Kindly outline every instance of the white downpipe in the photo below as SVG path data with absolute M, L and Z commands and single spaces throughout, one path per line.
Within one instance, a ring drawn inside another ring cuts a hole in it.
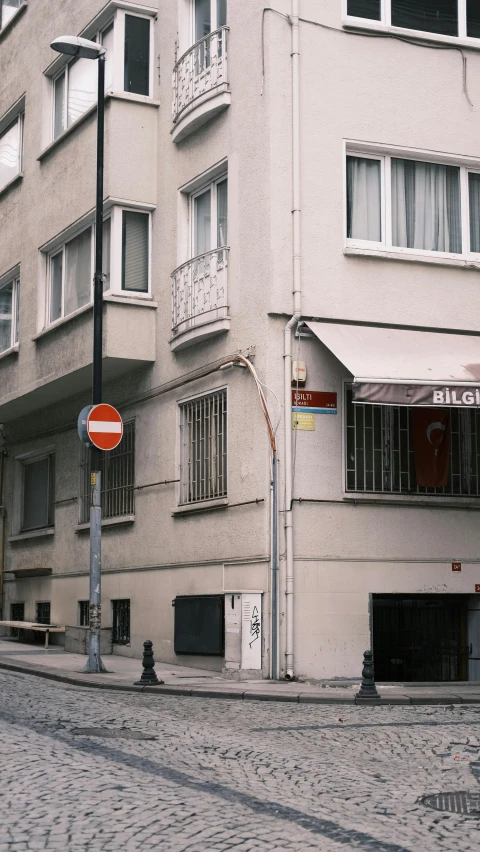
M 285 330 L 284 357 L 285 383 L 285 526 L 286 564 L 286 680 L 292 680 L 294 676 L 294 578 L 293 521 L 292 502 L 293 498 L 292 417 L 291 385 L 292 369 L 292 332 L 301 316 L 301 238 L 300 175 L 300 100 L 299 45 L 299 0 L 292 0 L 291 26 L 292 30 L 292 163 L 293 185 L 293 286 L 294 314 L 287 324 Z

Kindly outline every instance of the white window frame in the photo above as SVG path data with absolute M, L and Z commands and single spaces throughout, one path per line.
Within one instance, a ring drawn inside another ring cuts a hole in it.
M 45 325 L 52 326 L 65 320 L 83 310 L 91 304 L 93 300 L 93 288 L 94 254 L 95 245 L 94 236 L 94 227 L 91 223 L 69 233 L 47 256 L 47 291 Z M 66 245 L 75 238 L 86 232 L 90 230 L 90 255 L 91 261 L 90 276 L 91 282 L 90 299 L 88 303 L 75 311 L 65 315 L 64 310 L 64 297 L 66 266 Z M 54 320 L 50 319 L 53 259 L 60 254 L 62 254 L 62 305 L 61 316 Z
M 89 33 L 87 37 L 92 41 L 101 43 L 103 34 L 113 23 L 113 50 L 112 83 L 105 88 L 105 94 L 117 93 L 128 99 L 150 102 L 153 98 L 154 76 L 154 33 L 152 15 L 143 13 L 132 6 L 132 9 L 114 7 L 112 15 L 95 31 Z M 149 66 L 149 95 L 142 95 L 128 92 L 124 90 L 124 61 L 125 39 L 125 15 L 142 18 L 149 21 L 150 25 Z M 68 114 L 68 80 L 69 66 L 74 58 L 62 63 L 51 76 L 51 108 L 50 137 L 51 141 L 55 141 L 77 124 L 92 110 L 96 107 L 97 100 L 95 97 L 95 103 L 90 107 L 69 126 L 65 127 L 62 132 L 55 136 L 55 83 L 65 73 L 64 98 L 64 110 L 66 118 Z
M 210 247 L 206 253 L 219 249 L 229 247 L 227 246 L 217 246 L 218 211 L 217 204 L 217 189 L 218 185 L 227 179 L 227 199 L 228 197 L 228 172 L 224 171 L 222 174 L 211 179 L 206 182 L 199 188 L 189 194 L 190 241 L 190 258 L 194 259 L 195 233 L 195 199 L 203 195 L 206 191 L 210 190 L 211 194 L 211 204 L 210 213 L 211 217 L 210 236 Z M 228 228 L 228 206 L 227 208 L 227 230 Z
M 0 292 L 11 284 L 12 286 L 12 305 L 11 328 L 11 335 L 10 346 L 0 352 L 0 357 L 5 355 L 13 350 L 18 349 L 19 340 L 18 337 L 19 300 L 20 286 L 20 278 L 19 273 L 12 275 L 7 275 L 0 279 Z
M 24 2 L 21 2 L 9 19 L 4 24 L 3 21 L 2 4 L 0 1 L 0 32 L 3 32 L 4 29 L 10 25 L 21 10 L 25 6 L 29 4 L 24 0 Z
M 429 40 L 433 40 L 457 43 L 461 40 L 480 47 L 480 39 L 467 35 L 467 0 L 458 0 L 458 35 L 454 36 L 407 28 L 392 26 L 391 19 L 391 0 L 381 0 L 381 11 L 380 20 L 376 20 L 349 15 L 347 11 L 348 5 L 348 0 L 342 0 L 342 22 L 344 26 L 352 26 L 369 29 L 387 29 L 393 33 Z
M 197 41 L 195 34 L 195 4 L 196 0 L 189 0 L 190 6 L 190 41 L 192 47 Z M 210 33 L 214 32 L 219 28 L 217 18 L 217 0 L 210 0 L 211 18 L 211 28 Z M 228 18 L 228 0 L 226 0 L 227 6 L 227 20 Z M 207 34 L 204 38 L 208 38 Z
M 398 148 L 387 148 L 373 144 L 346 142 L 343 161 L 344 189 L 343 222 L 344 244 L 346 249 L 354 249 L 384 256 L 386 252 L 399 256 L 442 260 L 480 262 L 480 253 L 471 252 L 470 227 L 469 173 L 480 174 L 480 162 L 448 154 L 444 155 L 427 151 Z M 460 207 L 462 238 L 462 253 L 444 252 L 402 247 L 394 245 L 392 239 L 392 205 L 391 182 L 391 158 L 396 158 L 458 167 L 460 171 Z M 379 242 L 347 237 L 347 160 L 350 156 L 380 161 L 381 175 L 381 216 L 382 240 Z
M 39 534 L 44 530 L 48 530 L 53 531 L 55 527 L 55 502 L 56 470 L 56 447 L 53 445 L 45 447 L 41 450 L 29 452 L 15 457 L 14 496 L 14 507 L 12 519 L 13 526 L 12 535 L 18 535 L 33 536 Z M 23 529 L 24 499 L 24 469 L 27 464 L 41 461 L 47 457 L 49 460 L 49 495 L 53 496 L 52 505 L 52 523 L 44 527 L 29 529 Z M 52 456 L 53 458 L 53 484 L 51 480 L 52 468 Z
M 228 503 L 228 499 L 230 484 L 230 471 L 229 466 L 230 454 L 229 447 L 230 443 L 229 438 L 230 423 L 229 410 L 229 392 L 227 384 L 217 387 L 188 396 L 177 401 L 176 408 L 176 454 L 177 462 L 176 466 L 178 483 L 176 489 L 176 504 L 179 510 L 193 510 L 199 507 L 219 504 L 224 505 Z M 207 398 L 213 395 L 214 394 L 225 393 L 226 428 L 225 437 L 226 467 L 226 478 L 227 486 L 225 496 L 207 498 L 203 500 L 182 502 L 182 492 L 184 484 L 184 480 L 182 480 L 182 455 L 183 451 L 182 442 L 182 432 L 181 428 L 183 412 L 181 408 L 187 404 L 203 398 Z
M 0 187 L 0 194 L 4 191 L 15 181 L 23 175 L 23 168 L 24 128 L 24 107 L 25 99 L 23 96 L 18 102 L 11 107 L 0 120 L 0 137 L 7 132 L 18 122 L 19 148 L 17 158 L 17 169 L 16 173 L 7 183 Z

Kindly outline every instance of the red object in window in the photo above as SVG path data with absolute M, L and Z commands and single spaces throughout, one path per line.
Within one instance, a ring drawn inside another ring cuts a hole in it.
M 417 485 L 428 487 L 442 487 L 446 485 L 448 479 L 450 444 L 450 415 L 448 410 L 425 408 L 414 408 L 412 414 L 414 453 Z

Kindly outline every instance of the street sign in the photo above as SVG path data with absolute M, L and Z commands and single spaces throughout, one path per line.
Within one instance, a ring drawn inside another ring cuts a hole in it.
M 89 438 L 87 428 L 87 424 L 88 416 L 93 406 L 89 405 L 82 409 L 79 415 L 77 425 L 78 434 L 81 441 L 86 447 L 91 447 L 91 442 Z
M 309 431 L 315 431 L 315 413 L 296 412 L 296 411 L 292 413 L 292 426 L 294 430 Z
M 90 442 L 99 449 L 105 451 L 110 451 L 116 448 L 122 439 L 123 433 L 123 424 L 122 419 L 119 413 L 114 407 L 107 404 L 100 404 L 92 407 L 87 419 L 87 431 Z
M 324 392 L 300 390 L 292 389 L 292 401 L 293 411 L 317 414 L 337 414 L 337 392 Z

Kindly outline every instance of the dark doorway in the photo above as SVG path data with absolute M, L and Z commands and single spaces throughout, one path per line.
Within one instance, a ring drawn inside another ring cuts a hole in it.
M 375 679 L 379 682 L 391 681 L 414 682 L 465 681 L 469 679 L 469 661 L 472 649 L 468 639 L 469 595 L 378 595 L 373 595 L 373 640 Z

